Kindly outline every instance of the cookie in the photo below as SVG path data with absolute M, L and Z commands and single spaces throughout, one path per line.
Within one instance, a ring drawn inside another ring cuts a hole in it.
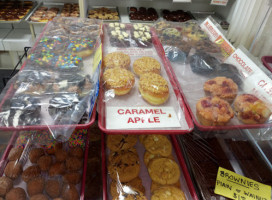
M 144 145 L 146 150 L 150 152 L 150 153 L 155 155 L 157 154 L 162 156 L 163 157 L 167 157 L 171 155 L 172 151 L 172 147 L 171 143 L 166 136 L 162 135 L 148 135 L 144 141 Z
M 169 96 L 169 89 L 167 80 L 166 80 L 161 76 L 158 74 L 149 72 L 144 74 L 140 77 L 139 86 L 139 91 L 144 100 L 153 105 L 160 105 L 164 103 L 168 100 Z
M 236 83 L 231 79 L 224 77 L 216 77 L 205 82 L 203 88 L 207 96 L 216 96 L 227 101 L 227 102 L 232 103 L 235 98 L 237 95 L 238 91 L 238 87 Z
M 152 180 L 153 181 L 159 184 L 164 185 L 174 184 L 174 183 L 178 182 L 178 181 L 180 177 L 180 172 L 178 164 L 174 161 L 168 158 L 156 158 L 158 159 L 154 159 L 149 163 L 148 167 L 148 171 L 150 176 Z
M 111 184 L 110 190 L 112 197 L 119 196 L 121 192 L 122 193 L 127 193 L 126 191 L 129 189 L 140 192 L 144 194 L 145 193 L 145 189 L 143 185 L 142 186 L 142 182 L 141 178 L 137 177 L 136 178 L 130 181 L 131 182 L 122 183 L 118 181 L 112 181 Z
M 130 56 L 121 52 L 112 52 L 114 53 L 110 53 L 105 56 L 103 62 L 103 66 L 106 67 L 110 68 L 119 67 L 128 69 L 130 65 L 131 59 L 130 61 Z
M 108 157 L 109 164 L 110 163 L 112 163 L 110 162 L 116 158 L 116 157 L 121 156 L 127 153 L 127 152 L 134 153 L 136 156 L 137 154 L 137 152 L 135 148 L 133 147 L 125 150 L 113 151 L 112 150 Z
M 123 154 L 115 157 L 114 157 L 108 165 L 108 170 L 111 178 L 114 180 L 122 182 L 128 182 L 132 180 L 138 176 L 140 171 L 139 156 L 132 152 L 127 152 Z
M 107 138 L 107 146 L 111 151 L 115 151 L 124 150 L 128 149 L 136 145 L 137 141 L 137 136 L 135 135 L 108 135 Z
M 164 157 L 164 156 L 159 155 L 161 154 L 153 154 L 148 151 L 145 151 L 144 156 L 144 162 L 147 167 L 149 163 L 149 162 L 154 159 Z M 166 156 L 166 157 L 171 159 L 174 160 L 174 156 L 173 158 L 172 154 L 168 155 L 170 156 Z
M 151 193 L 154 193 L 154 191 L 162 187 L 166 187 L 171 186 L 175 187 L 179 189 L 181 187 L 180 182 L 179 180 L 177 183 L 170 185 L 161 185 L 157 183 L 152 181 L 151 184 L 151 188 L 150 186 Z
M 151 198 L 151 200 L 182 200 L 186 200 L 186 199 L 185 195 L 183 191 L 175 187 L 171 186 L 166 186 L 168 187 L 163 187 L 156 190 L 154 192 Z
M 116 96 L 117 95 L 124 95 L 130 92 L 130 91 L 134 85 L 135 81 L 135 79 L 133 73 L 125 69 L 117 67 L 109 69 L 108 69 L 104 72 L 103 77 L 103 79 L 106 89 L 113 89 Z
M 155 74 L 160 74 L 161 67 L 159 62 L 155 59 L 151 57 L 142 57 L 134 61 L 133 66 L 133 70 L 136 75 L 140 76 L 145 73 L 150 72 L 157 73 Z

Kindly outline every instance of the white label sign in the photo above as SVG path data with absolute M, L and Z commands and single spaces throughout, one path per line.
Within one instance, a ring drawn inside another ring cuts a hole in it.
M 228 0 L 211 0 L 211 4 L 213 5 L 217 5 L 226 6 L 228 2 Z
M 266 102 L 270 109 L 272 109 L 272 80 L 254 63 L 242 50 L 238 49 L 225 61 L 225 62 L 233 65 L 237 67 L 240 73 L 244 80 L 243 81 L 243 90 L 244 92 L 252 94 L 256 96 L 265 102 Z
M 106 112 L 106 119 L 107 123 L 106 125 L 107 129 L 136 129 L 157 128 L 172 128 L 181 127 L 179 120 L 173 107 L 107 107 Z

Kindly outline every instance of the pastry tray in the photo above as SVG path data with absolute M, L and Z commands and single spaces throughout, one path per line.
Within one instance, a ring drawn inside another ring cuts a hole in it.
M 27 130 L 47 130 L 49 126 L 51 130 L 52 129 L 61 129 L 65 128 L 65 131 L 67 128 L 82 129 L 86 129 L 93 125 L 95 121 L 96 117 L 96 102 L 94 102 L 94 105 L 92 109 L 88 114 L 89 122 L 88 122 L 84 124 L 71 124 L 51 125 L 41 124 L 37 125 L 19 126 L 13 127 L 15 126 L 10 126 L 6 127 L 4 126 L 0 126 L 0 130 L 10 131 Z M 6 100 L 14 95 L 16 90 L 14 88 L 12 83 L 8 89 L 7 88 L 6 93 L 2 99 L 0 103 L 0 110 Z M 50 122 L 52 119 L 48 112 L 48 108 L 44 108 L 40 111 L 42 117 Z M 87 72 L 90 72 L 90 69 L 86 66 L 90 66 L 94 65 L 92 60 L 91 62 L 89 58 L 86 64 L 85 62 L 83 69 L 81 70 L 88 74 Z M 32 49 L 35 49 L 43 35 L 45 31 L 48 26 L 48 22 L 43 29 L 43 30 L 39 37 L 36 41 Z M 40 96 L 41 97 L 41 104 L 42 104 L 49 99 L 51 95 L 52 96 L 55 94 L 47 95 L 49 94 L 45 94 Z M 22 70 L 25 68 L 26 64 L 27 61 L 25 61 L 20 70 Z M 98 36 L 101 37 L 101 35 Z
M 147 23 L 154 23 L 158 20 L 151 21 L 137 20 L 131 20 L 129 15 L 131 14 L 129 13 L 134 13 L 130 11 L 130 7 L 127 7 L 128 17 L 129 17 L 129 21 L 133 23 L 144 23 L 142 24 Z M 160 19 L 160 15 L 158 14 L 161 13 L 156 10 L 158 9 L 155 9 L 158 15 L 158 19 Z M 140 8 L 138 7 L 137 7 L 135 8 Z
M 104 22 L 121 22 L 120 12 L 119 11 L 118 7 L 110 6 L 92 6 L 88 8 L 87 13 L 87 19 L 89 14 L 89 10 L 95 9 L 102 8 L 102 7 L 107 8 L 113 11 L 116 11 L 118 14 L 119 20 L 101 20 Z
M 38 6 L 33 10 L 32 11 L 25 20 L 30 24 L 44 24 L 44 25 L 48 22 L 35 22 L 31 21 L 30 17 L 34 14 L 37 9 L 42 6 L 45 6 L 49 8 L 54 7 L 59 8 L 59 12 L 58 12 L 57 16 L 60 16 L 61 10 L 63 9 L 64 3 L 55 3 L 47 2 L 43 2 L 38 5 L 40 6 Z
M 77 186 L 79 185 L 76 186 L 79 191 L 80 200 L 84 200 L 85 184 L 87 168 L 88 151 L 89 147 L 89 142 L 86 142 L 85 144 L 85 148 L 83 158 L 83 165 L 81 181 L 81 187 Z M 13 132 L 7 147 L 0 161 L 0 176 L 3 176 L 4 170 L 8 162 L 8 156 L 10 151 L 13 147 L 19 135 L 19 132 Z M 19 186 L 23 188 L 26 188 L 26 183 L 22 181 L 20 182 L 19 183 L 17 179 L 16 184 L 20 184 Z M 24 170 L 26 165 L 28 166 L 30 162 L 29 160 L 27 163 L 25 163 L 23 168 Z M 89 134 L 87 134 L 86 137 L 86 141 L 89 141 Z M 22 152 L 25 153 L 25 151 Z
M 0 24 L 5 23 L 11 23 L 15 24 L 20 23 L 25 20 L 27 20 L 32 14 L 34 9 L 35 11 L 39 6 L 39 4 L 35 1 L 34 3 L 33 1 L 33 6 L 25 16 L 19 20 L 13 21 L 0 21 Z
M 253 129 L 258 128 L 271 127 L 272 125 L 271 119 L 272 115 L 270 117 L 270 123 L 258 124 L 244 124 L 238 120 L 238 119 L 234 114 L 234 116 L 227 125 L 219 126 L 205 126 L 199 123 L 196 116 L 196 106 L 197 100 L 201 98 L 206 96 L 203 90 L 203 83 L 211 78 L 195 74 L 191 69 L 190 64 L 179 64 L 174 62 L 170 62 L 168 58 L 167 60 L 168 64 L 172 73 L 173 78 L 178 86 L 180 92 L 183 97 L 187 107 L 190 113 L 194 123 L 200 131 L 206 131 L 220 130 L 243 129 Z M 238 91 L 238 95 L 242 93 L 242 91 Z
M 121 107 L 132 107 L 134 108 L 147 107 L 152 110 L 152 106 L 142 99 L 139 95 L 137 89 L 138 79 L 139 78 L 135 77 L 135 85 L 127 95 L 121 96 L 113 98 L 106 102 L 104 100 L 105 91 L 104 88 L 103 83 L 100 83 L 99 108 L 99 112 L 98 121 L 99 127 L 104 133 L 111 134 L 129 134 L 127 133 L 136 134 L 184 134 L 192 131 L 193 127 L 193 123 L 182 98 L 180 94 L 172 76 L 161 45 L 158 38 L 155 33 L 154 29 L 151 29 L 153 46 L 150 48 L 128 47 L 121 48 L 119 47 L 112 47 L 110 43 L 107 29 L 105 24 L 103 27 L 104 38 L 103 43 L 104 47 L 103 51 L 103 55 L 107 54 L 112 52 L 121 51 L 130 55 L 131 57 L 131 66 L 135 59 L 145 56 L 152 56 L 160 62 L 161 66 L 161 75 L 168 81 L 169 85 L 169 91 L 170 95 L 167 102 L 160 106 L 155 106 L 160 108 L 166 107 L 173 108 L 174 112 L 179 117 L 175 118 L 179 121 L 179 126 L 167 128 L 163 127 L 161 128 L 157 127 L 149 128 L 144 127 L 130 128 L 124 128 L 120 129 L 119 127 L 114 128 L 107 128 L 107 107 L 114 107 L 116 108 Z M 132 27 L 131 24 L 127 24 L 125 29 L 129 32 Z
M 186 197 L 186 199 L 189 199 L 198 200 L 198 198 L 186 165 L 185 161 L 183 157 L 178 143 L 175 137 L 176 136 L 170 135 L 169 138 L 172 142 L 173 150 L 172 154 L 174 158 L 178 165 L 179 165 L 181 174 L 180 178 L 180 182 L 181 188 L 184 193 Z M 148 173 L 147 168 L 145 165 L 143 160 L 145 148 L 144 148 L 143 144 L 140 143 L 139 138 L 138 141 L 135 147 L 139 156 L 140 160 L 140 172 L 139 176 L 142 180 L 143 185 L 145 188 L 145 194 L 147 198 L 147 199 L 151 199 L 151 194 L 150 189 L 151 183 L 151 179 Z M 103 181 L 103 199 L 106 200 L 111 200 L 112 198 L 110 194 L 110 186 L 109 182 L 110 178 L 108 173 L 107 172 L 107 159 L 109 152 L 109 151 L 106 147 L 104 136 L 104 135 L 102 137 L 102 159 Z

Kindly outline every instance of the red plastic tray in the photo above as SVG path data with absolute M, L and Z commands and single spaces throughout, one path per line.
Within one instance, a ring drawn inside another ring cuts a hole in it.
M 181 168 L 181 173 L 183 173 L 186 182 L 189 190 L 189 192 L 193 200 L 198 200 L 198 196 L 197 195 L 190 176 L 188 172 L 186 164 L 182 154 L 178 143 L 174 135 L 170 135 L 173 147 L 173 149 L 175 152 Z M 107 176 L 106 157 L 106 147 L 105 142 L 104 135 L 102 135 L 102 161 L 103 179 L 103 198 L 104 200 L 108 200 L 107 193 Z
M 44 130 L 48 129 L 49 126 L 51 130 L 52 129 L 60 129 L 70 127 L 68 128 L 82 129 L 86 129 L 90 127 L 94 124 L 96 116 L 96 102 L 93 108 L 92 113 L 90 120 L 87 124 L 78 124 L 60 125 L 48 125 L 50 126 L 44 125 L 26 126 L 8 127 L 4 127 L 0 126 L 0 130 L 10 131 L 27 130 Z M 10 87 L 7 91 L 4 97 L 0 103 L 0 110 L 6 99 L 10 98 L 14 93 L 13 85 L 12 83 Z M 50 22 L 47 22 L 47 23 L 43 29 L 42 32 L 36 41 L 32 49 L 35 49 L 39 42 L 41 38 L 42 38 L 47 27 Z M 26 64 L 26 60 L 20 69 L 20 70 L 24 69 L 24 68 Z M 102 36 L 101 34 L 100 37 Z
M 98 105 L 98 113 L 99 111 L 98 119 L 98 123 L 99 127 L 104 133 L 111 134 L 185 134 L 190 132 L 193 130 L 194 126 L 190 115 L 185 104 L 172 75 L 171 72 L 169 65 L 165 56 L 163 48 L 156 34 L 155 33 L 154 29 L 151 29 L 153 37 L 152 36 L 153 41 L 152 42 L 155 47 L 158 54 L 162 59 L 163 64 L 169 79 L 174 91 L 178 102 L 184 113 L 185 118 L 188 125 L 189 130 L 180 130 L 176 129 L 170 130 L 156 129 L 152 130 L 148 129 L 140 129 L 136 130 L 124 129 L 121 130 L 109 129 L 106 128 L 106 116 L 105 112 L 106 108 L 105 103 L 103 100 L 104 98 L 104 88 L 100 81 L 100 87 L 99 92 L 100 90 Z M 102 71 L 101 74 L 102 76 Z
M 272 72 L 272 56 L 264 56 L 261 58 L 263 63 L 266 68 Z
M 14 132 L 4 153 L 0 161 L 0 177 L 2 176 L 6 165 L 8 163 L 7 160 L 9 153 L 13 146 L 16 141 L 17 137 L 18 137 L 18 133 L 16 132 Z M 83 166 L 82 179 L 80 193 L 80 200 L 84 200 L 85 184 L 86 179 L 87 165 L 88 154 L 89 142 L 86 142 L 85 146 L 84 157 L 84 162 Z M 86 140 L 89 141 L 89 133 L 87 133 L 87 135 Z

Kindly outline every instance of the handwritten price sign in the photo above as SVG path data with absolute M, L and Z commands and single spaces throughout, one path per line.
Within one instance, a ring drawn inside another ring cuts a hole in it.
M 232 199 L 243 200 L 271 200 L 271 186 L 268 186 L 255 181 L 246 177 L 237 174 L 233 172 L 220 167 L 219 166 L 217 177 L 215 189 L 215 193 Z

